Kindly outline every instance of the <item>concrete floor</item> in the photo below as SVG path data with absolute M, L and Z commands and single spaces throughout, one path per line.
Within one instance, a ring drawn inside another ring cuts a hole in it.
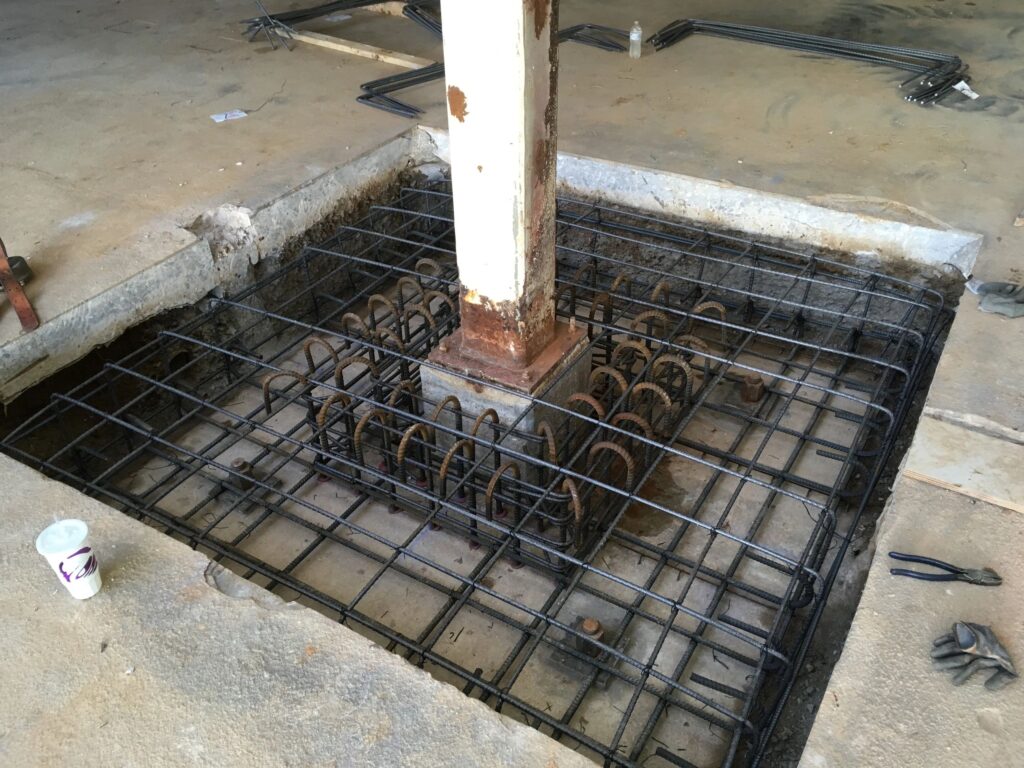
M 12 253 L 28 257 L 38 277 L 28 290 L 44 323 L 55 320 L 197 242 L 187 226 L 202 212 L 230 202 L 254 209 L 370 150 L 411 127 L 409 121 L 354 104 L 358 83 L 395 72 L 394 68 L 317 49 L 271 52 L 265 43 L 249 45 L 239 38 L 236 20 L 253 13 L 248 2 L 133 2 L 2 4 L 5 26 L 0 54 L 4 181 L 0 199 L 0 232 Z M 610 0 L 563 0 L 563 25 L 584 20 L 627 27 L 637 13 L 648 32 L 683 14 L 956 52 L 969 62 L 980 101 L 927 110 L 901 101 L 893 73 L 725 41 L 696 38 L 637 62 L 578 45 L 562 46 L 560 149 L 802 197 L 829 206 L 951 225 L 986 235 L 975 273 L 986 279 L 1022 279 L 1019 255 L 1024 233 L 1012 224 L 1024 201 L 1015 169 L 1024 148 L 1023 10 L 1012 1 L 872 4 L 836 1 L 815 3 L 692 2 L 683 10 L 671 0 L 651 0 L 637 11 Z M 1024 348 L 1024 323 L 981 313 L 970 295 L 964 297 L 925 407 L 926 418 L 953 428 L 948 438 L 964 456 L 983 451 L 1016 453 L 1024 442 L 1020 362 L 1005 351 Z M 912 709 L 835 708 L 811 737 L 815 766 L 849 764 L 821 746 L 883 720 L 900 725 L 887 734 L 891 752 L 869 752 L 886 765 L 963 765 L 959 752 L 917 752 L 913 745 L 974 736 L 979 707 L 972 693 L 951 692 L 947 707 L 922 722 Z M 960 473 L 956 460 L 938 463 L 911 454 L 906 465 L 927 479 L 957 489 L 895 495 L 888 514 L 908 529 L 932 529 L 934 509 L 958 509 L 961 515 L 943 519 L 956 532 L 984 530 L 992 513 L 963 500 L 998 486 L 1009 500 L 1024 499 L 1024 482 L 1010 461 L 984 475 Z M 882 638 L 917 637 L 923 644 L 946 629 L 957 605 L 938 600 L 919 600 L 913 626 L 904 627 L 903 602 L 870 598 L 870 591 L 832 685 L 866 698 L 876 694 L 863 675 Z M 405 20 L 371 18 L 340 25 L 334 33 L 434 58 L 441 46 Z M 0 386 L 7 399 L 47 368 L 43 363 L 26 372 L 12 351 L 24 339 L 10 310 L 0 309 Z M 982 557 L 1002 572 L 1014 568 L 1011 551 L 970 549 L 970 533 L 946 537 L 939 557 L 965 563 Z M 59 508 L 70 513 L 81 501 L 58 495 L 56 505 L 18 506 L 9 494 L 0 505 L 31 532 Z M 1000 606 L 976 605 L 977 620 L 1012 627 L 1023 607 L 1004 595 L 1014 589 L 1012 582 L 996 592 Z M 443 87 L 438 82 L 408 96 L 426 109 L 423 123 L 444 126 Z M 1018 683 L 989 703 L 1011 724 L 1024 690 Z M 35 706 L 36 690 L 25 685 L 6 700 L 5 732 L 13 712 Z M 244 120 L 215 125 L 208 115 L 236 107 L 252 111 Z M 40 586 L 17 581 L 7 596 L 22 605 Z M 66 349 L 45 352 L 71 360 L 88 350 L 69 337 Z M 909 652 L 892 660 L 900 670 L 918 668 L 919 658 Z M 39 610 L 50 622 L 67 606 L 48 602 Z M 877 590 L 888 565 L 879 557 L 871 578 Z M 29 646 L 28 634 L 16 634 L 7 647 Z M 125 305 L 124 322 L 143 319 Z M 1004 739 L 1022 738 L 1007 726 Z M 167 305 L 184 301 L 170 293 Z
M 1024 519 L 1016 512 L 951 494 L 906 477 L 899 482 L 882 521 L 876 543 L 876 559 L 842 658 L 832 677 L 800 765 L 804 768 L 833 768 L 856 765 L 911 767 L 1013 765 L 1020 761 L 1020 724 L 1024 719 L 1024 692 L 1019 684 L 994 694 L 983 687 L 984 674 L 954 689 L 945 674 L 933 670 L 928 655 L 932 639 L 946 633 L 955 620 L 991 624 L 1015 661 L 1024 658 L 1024 597 L 1020 591 L 1024 570 L 1019 554 L 1024 540 Z M 885 553 L 891 551 L 926 552 L 936 557 L 979 566 L 994 565 L 1006 581 L 997 590 L 962 583 L 936 584 L 889 576 L 891 562 Z M 928 510 L 928 527 L 920 525 L 920 510 Z

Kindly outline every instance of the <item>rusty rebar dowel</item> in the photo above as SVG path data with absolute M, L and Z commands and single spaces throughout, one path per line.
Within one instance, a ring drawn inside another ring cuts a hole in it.
M 409 405 L 409 413 L 414 416 L 419 416 L 417 392 L 415 386 L 412 381 L 407 379 L 399 382 L 392 390 L 387 400 L 387 405 L 398 410 L 399 399 L 404 391 L 406 395 L 406 399 Z
M 455 416 L 455 427 L 460 433 L 463 428 L 463 411 L 460 399 L 454 395 L 448 395 L 436 405 L 430 417 L 430 421 L 438 422 L 440 415 L 450 403 Z
M 437 324 L 431 313 L 421 304 L 413 304 L 408 306 L 404 311 L 401 320 L 406 333 L 406 343 L 411 342 L 413 330 L 409 319 L 413 316 L 417 314 L 424 318 L 430 330 L 430 335 L 432 340 L 437 330 Z
M 491 423 L 495 442 L 498 440 L 500 419 L 494 408 L 488 408 L 478 416 L 471 428 L 469 433 L 471 437 L 476 437 L 480 428 L 486 419 Z M 496 444 L 493 449 L 493 458 L 495 470 L 499 469 L 501 461 L 501 456 Z
M 636 469 L 636 462 L 626 449 L 616 443 L 609 441 L 600 441 L 595 443 L 590 449 L 588 455 L 588 468 L 592 466 L 598 454 L 604 451 L 611 451 L 621 458 L 626 468 L 626 479 L 625 486 L 627 489 L 632 487 Z
M 345 370 L 352 364 L 362 364 L 368 369 L 372 378 L 375 383 L 379 383 L 380 377 L 380 371 L 374 362 L 366 356 L 360 355 L 352 355 L 341 359 L 335 366 L 334 375 L 334 380 L 337 387 L 342 389 L 346 388 L 343 375 Z
M 316 421 L 321 444 L 326 455 L 330 452 L 330 448 L 326 428 L 326 424 L 331 406 L 339 402 L 341 402 L 346 409 L 346 419 L 351 419 L 351 413 L 347 410 L 351 405 L 351 400 L 345 393 L 333 393 L 323 403 L 317 415 Z
M 505 517 L 506 513 L 503 508 L 499 497 L 497 511 L 493 510 L 494 493 L 496 488 L 500 491 L 499 482 L 506 473 L 511 473 L 517 482 L 513 497 L 513 507 L 515 511 L 513 526 L 518 527 L 521 521 L 521 502 L 519 496 L 518 482 L 521 478 L 519 465 L 511 460 L 500 466 L 488 484 L 485 495 L 485 509 L 489 520 Z M 512 546 L 514 567 L 521 567 L 523 563 L 521 556 L 521 543 L 519 537 L 515 537 Z
M 406 301 L 405 296 L 405 288 L 411 286 L 413 291 L 418 295 L 420 302 L 425 294 L 425 290 L 421 283 L 415 278 L 408 275 L 404 275 L 397 280 L 397 290 L 398 306 L 404 311 Z
M 727 314 L 725 307 L 720 302 L 712 301 L 706 301 L 699 304 L 693 308 L 690 325 L 688 330 L 692 330 L 694 318 L 702 314 L 707 310 L 712 309 L 718 311 L 720 322 L 721 340 L 723 344 L 727 342 L 727 330 L 725 325 Z
M 427 290 L 424 294 L 420 303 L 427 308 L 428 312 L 433 312 L 430 307 L 430 303 L 435 299 L 438 299 L 447 306 L 451 314 L 454 315 L 458 312 L 455 302 L 448 295 L 441 291 L 435 290 Z
M 308 386 L 308 380 L 306 376 L 297 372 L 284 370 L 266 375 L 263 379 L 262 384 L 262 391 L 265 410 L 269 416 L 272 412 L 272 406 L 270 394 L 270 387 L 273 381 L 281 377 L 289 377 L 301 382 L 304 386 Z
M 666 413 L 670 413 L 672 408 L 672 402 L 671 398 L 663 388 L 652 382 L 640 382 L 634 386 L 630 394 L 629 402 L 631 407 L 638 394 L 644 392 L 652 392 L 661 400 L 665 407 Z M 653 426 L 657 421 L 654 415 L 654 402 L 652 399 L 649 410 L 649 421 Z
M 604 407 L 598 400 L 588 393 L 577 392 L 569 396 L 566 401 L 567 408 L 576 402 L 581 402 L 585 403 L 591 407 L 599 419 L 604 419 L 606 415 L 606 411 Z
M 494 492 L 497 487 L 500 480 L 506 472 L 511 472 L 516 479 L 520 479 L 520 472 L 518 464 L 513 461 L 508 461 L 501 465 L 492 476 L 486 488 L 485 495 L 485 509 L 490 520 L 496 517 L 503 517 L 504 513 L 499 498 L 499 507 L 497 512 L 493 511 Z
M 690 366 L 681 356 L 673 354 L 662 354 L 657 357 L 651 367 L 651 376 L 657 379 L 659 370 L 667 365 L 674 365 L 681 371 L 683 378 L 683 400 L 682 404 L 684 408 L 690 405 L 692 395 L 694 374 Z M 670 374 L 666 380 L 670 384 L 674 379 Z
M 351 312 L 346 312 L 340 317 L 339 324 L 343 331 L 348 331 L 349 324 L 354 324 L 364 338 L 372 338 L 371 330 L 367 325 L 363 318 L 356 314 Z
M 654 319 L 661 323 L 660 329 L 662 333 L 667 333 L 671 324 L 667 314 L 659 310 L 646 310 L 636 315 L 633 320 L 630 328 L 635 331 L 642 322 L 647 321 L 647 335 L 653 339 L 645 339 L 645 344 L 648 348 L 653 349 L 655 335 L 654 324 Z
M 630 340 L 626 340 L 618 343 L 613 352 L 611 358 L 611 365 L 615 366 L 620 357 L 624 356 L 626 352 L 631 351 L 640 355 L 645 363 L 651 359 L 651 353 L 647 347 L 639 342 Z
M 402 380 L 407 380 L 411 378 L 410 364 L 406 352 L 406 347 L 399 334 L 395 332 L 391 327 L 383 326 L 375 329 L 375 336 L 377 344 L 382 347 L 386 348 L 389 344 L 393 345 L 398 353 L 398 358 L 400 374 Z
M 416 435 L 420 435 L 424 443 L 431 440 L 434 433 L 434 429 L 424 422 L 418 422 L 407 429 L 400 442 L 397 453 L 397 467 L 401 481 L 405 481 L 408 475 L 405 465 L 406 456 L 411 439 Z M 425 488 L 430 488 L 429 457 L 429 452 L 424 446 L 420 446 L 421 462 L 420 477 L 418 481 L 414 479 L 413 481 Z
M 535 434 L 544 438 L 548 453 L 548 460 L 554 464 L 558 464 L 558 450 L 554 431 L 550 424 L 547 420 L 541 420 L 538 424 L 535 430 Z
M 582 537 L 582 529 L 584 512 L 582 506 L 578 489 L 576 482 L 571 478 L 564 478 L 562 486 L 563 491 L 569 494 L 573 511 L 573 518 L 575 525 L 575 540 L 578 545 Z
M 656 283 L 650 294 L 650 299 L 652 303 L 658 303 L 663 292 L 666 298 L 665 304 L 669 306 L 671 295 L 671 285 L 668 280 L 663 278 Z
M 619 387 L 620 394 L 626 393 L 628 389 L 628 384 L 624 376 L 617 370 L 609 366 L 600 366 L 593 368 L 589 376 L 592 389 L 601 375 L 615 382 Z
M 337 352 L 331 344 L 324 338 L 320 336 L 311 336 L 303 343 L 303 350 L 307 363 L 307 375 L 312 377 L 315 372 L 317 367 L 314 363 L 312 352 L 312 347 L 316 345 L 321 345 L 326 349 L 336 368 L 339 361 L 339 357 Z
M 400 312 L 396 304 L 387 297 L 379 293 L 371 295 L 367 300 L 367 308 L 370 328 L 376 330 L 378 326 L 378 321 L 374 310 L 377 304 L 382 304 L 388 312 L 382 319 L 386 319 L 390 315 L 397 323 L 400 319 Z
M 448 494 L 447 485 L 447 478 L 450 465 L 461 451 L 463 461 L 468 463 L 471 468 L 474 461 L 476 444 L 472 438 L 461 438 L 455 442 L 445 455 L 440 465 L 438 476 L 438 492 L 441 498 L 447 498 Z M 464 483 L 458 482 L 465 478 L 469 470 L 465 467 L 457 468 L 456 477 L 458 490 L 454 498 L 455 502 L 465 507 L 468 512 L 476 512 L 476 486 L 472 483 Z M 478 522 L 473 514 L 466 514 L 469 520 L 470 540 L 469 545 L 471 549 L 479 548 Z M 442 509 L 439 514 L 451 515 L 451 511 Z

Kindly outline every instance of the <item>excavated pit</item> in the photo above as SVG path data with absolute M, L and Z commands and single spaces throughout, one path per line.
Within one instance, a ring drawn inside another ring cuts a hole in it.
M 584 201 L 559 200 L 557 311 L 560 319 L 587 328 L 592 361 L 589 387 L 558 403 L 540 392 L 535 406 L 558 416 L 537 433 L 422 396 L 419 377 L 428 353 L 459 325 L 450 189 L 437 183 L 406 189 L 233 296 L 208 299 L 172 329 L 163 323 L 150 340 L 51 401 L 5 437 L 2 450 L 196 547 L 261 586 L 327 614 L 486 703 L 604 764 L 704 766 L 787 763 L 802 742 L 814 708 L 785 712 L 782 743 L 770 741 L 810 647 L 818 676 L 830 669 L 856 602 L 857 578 L 843 573 L 879 506 L 916 396 L 927 382 L 951 315 L 939 290 L 813 253 L 803 253 Z M 826 613 L 827 597 L 838 579 L 845 609 Z M 820 622 L 831 645 L 819 653 L 810 643 Z

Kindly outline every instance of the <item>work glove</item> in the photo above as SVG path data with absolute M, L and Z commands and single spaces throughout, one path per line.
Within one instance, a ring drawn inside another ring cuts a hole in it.
M 985 683 L 986 688 L 995 692 L 1019 677 L 1007 651 L 988 626 L 965 622 L 955 622 L 951 632 L 936 639 L 931 653 L 934 667 L 941 671 L 953 671 L 952 683 L 957 686 L 963 684 L 976 672 L 989 669 L 996 670 Z

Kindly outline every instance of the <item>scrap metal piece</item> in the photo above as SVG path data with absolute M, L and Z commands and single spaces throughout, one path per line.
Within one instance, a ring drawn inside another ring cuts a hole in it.
M 1006 649 L 989 626 L 966 622 L 955 622 L 951 632 L 936 639 L 931 654 L 936 670 L 953 672 L 952 683 L 958 686 L 964 683 L 976 672 L 988 669 L 996 670 L 984 684 L 988 690 L 999 690 L 1015 680 L 1018 675 Z
M 904 576 L 920 580 L 941 582 L 948 581 L 961 581 L 982 586 L 999 586 L 1002 582 L 1002 578 L 995 570 L 988 568 L 975 569 L 971 568 L 962 568 L 933 558 L 891 551 L 888 556 L 895 560 L 930 566 L 946 572 L 944 573 L 930 573 L 898 568 L 890 568 L 890 575 Z
M 40 323 L 37 315 L 22 286 L 32 277 L 32 272 L 24 260 L 17 257 L 10 259 L 7 254 L 6 247 L 0 238 L 0 285 L 17 315 L 24 331 L 32 331 L 39 327 Z

